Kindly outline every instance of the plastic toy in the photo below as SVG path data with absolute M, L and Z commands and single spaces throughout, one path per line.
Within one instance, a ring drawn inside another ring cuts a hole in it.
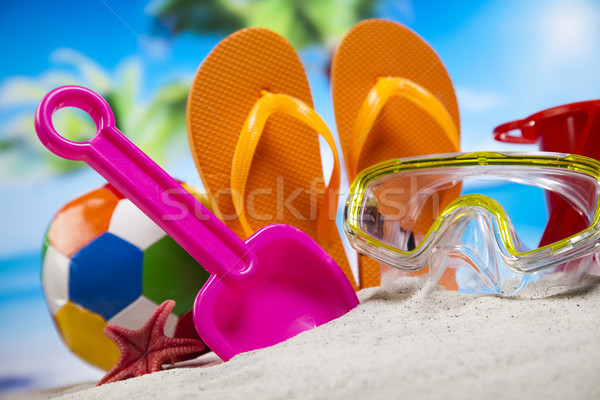
M 578 154 L 598 159 L 600 155 L 600 99 L 562 105 L 541 111 L 523 119 L 513 121 L 497 126 L 494 130 L 494 138 L 502 142 L 522 144 L 534 144 L 539 142 L 541 151 L 549 151 Z
M 187 119 L 190 147 L 204 185 L 211 197 L 211 203 L 228 227 L 242 238 L 247 238 L 257 229 L 273 222 L 283 223 L 299 228 L 318 242 L 332 257 L 345 273 L 350 282 L 355 282 L 336 224 L 337 196 L 340 180 L 339 162 L 334 140 L 327 126 L 314 111 L 309 85 L 302 65 L 293 47 L 277 33 L 263 28 L 246 28 L 228 36 L 215 47 L 202 63 L 195 76 L 188 98 Z M 323 183 L 319 135 L 324 139 L 333 153 L 333 167 L 327 188 Z
M 349 180 L 353 180 L 362 169 L 390 159 L 444 153 L 454 153 L 460 151 L 460 125 L 458 107 L 454 88 L 442 61 L 427 42 L 409 28 L 395 22 L 378 19 L 369 19 L 357 23 L 345 36 L 334 54 L 331 73 L 332 93 L 336 122 Z M 359 257 L 359 276 L 366 286 L 378 286 L 380 277 L 380 264 L 366 257 Z M 452 199 L 450 192 L 446 197 Z
M 539 142 L 540 149 L 544 151 L 568 153 L 582 155 L 596 159 L 600 159 L 600 100 L 588 101 L 568 104 L 541 111 L 521 120 L 512 121 L 501 125 L 494 129 L 494 138 L 503 142 L 521 144 L 534 144 Z M 557 195 L 547 192 L 549 212 L 554 216 L 548 226 L 540 244 L 547 244 L 580 231 L 585 228 L 585 222 L 573 208 Z
M 238 353 L 272 345 L 345 314 L 359 303 L 352 286 L 332 258 L 307 235 L 296 228 L 280 224 L 271 225 L 261 229 L 245 241 L 240 239 L 190 194 L 115 128 L 113 115 L 107 103 L 97 94 L 87 89 L 74 86 L 66 86 L 51 91 L 42 101 L 36 112 L 35 127 L 41 142 L 57 155 L 68 159 L 85 161 L 130 199 L 172 237 L 212 274 L 199 292 L 194 305 L 194 323 L 202 339 L 222 359 L 227 360 Z M 67 140 L 57 133 L 52 124 L 52 113 L 63 107 L 76 107 L 88 112 L 96 123 L 97 135 L 88 142 L 78 143 Z
M 174 337 L 199 339 L 193 323 L 192 308 L 196 294 L 210 275 L 184 250 L 160 228 L 112 186 L 108 184 L 72 200 L 56 214 L 49 226 L 44 242 L 42 281 L 47 303 L 58 331 L 67 346 L 77 355 L 94 365 L 107 370 L 116 363 L 119 356 L 116 346 L 102 332 L 107 323 L 130 329 L 140 329 L 159 304 L 168 299 L 175 299 L 177 305 L 166 322 L 167 334 Z
M 545 155 L 482 153 L 470 153 L 387 161 L 362 171 L 353 182 L 346 209 L 344 227 L 353 246 L 360 252 L 396 268 L 413 271 L 429 266 L 434 283 L 447 268 L 455 270 L 459 289 L 466 292 L 512 294 L 519 292 L 527 283 L 538 280 L 547 286 L 576 286 L 596 268 L 595 256 L 600 241 L 600 162 L 587 157 L 549 153 Z M 539 245 L 545 227 L 535 230 L 541 218 L 547 220 L 544 191 L 549 191 L 560 197 L 574 208 L 585 222 L 583 229 L 573 235 L 560 237 L 554 243 Z M 446 190 L 460 184 L 464 194 L 444 207 L 442 198 Z M 437 215 L 433 221 L 425 206 L 431 203 Z

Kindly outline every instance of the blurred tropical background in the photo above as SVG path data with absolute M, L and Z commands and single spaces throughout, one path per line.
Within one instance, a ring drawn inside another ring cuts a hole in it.
M 335 124 L 329 89 L 329 69 L 332 53 L 340 39 L 359 20 L 372 17 L 387 18 L 407 25 L 429 42 L 443 60 L 457 91 L 461 117 L 463 150 L 518 150 L 491 140 L 492 129 L 497 125 L 552 106 L 600 97 L 600 4 L 592 0 L 491 0 L 487 1 L 337 0 L 166 0 L 117 2 L 112 0 L 78 2 L 60 1 L 4 2 L 0 16 L 0 47 L 4 58 L 0 66 L 0 321 L 0 394 L 53 387 L 100 379 L 103 373 L 71 354 L 61 342 L 45 306 L 40 282 L 41 250 L 45 229 L 55 212 L 70 199 L 103 183 L 102 179 L 83 164 L 65 161 L 50 154 L 39 142 L 33 128 L 33 113 L 43 96 L 58 85 L 73 84 L 85 86 L 101 94 L 111 104 L 119 129 L 177 178 L 201 186 L 187 144 L 185 124 L 186 97 L 193 75 L 205 56 L 226 35 L 246 26 L 263 26 L 279 32 L 298 49 L 310 82 L 316 109 L 334 131 Z M 85 114 L 61 109 L 54 121 L 61 134 L 80 141 L 94 132 L 93 122 Z

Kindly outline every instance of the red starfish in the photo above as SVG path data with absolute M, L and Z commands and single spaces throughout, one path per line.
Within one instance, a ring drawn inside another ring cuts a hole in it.
M 206 348 L 205 344 L 199 340 L 191 338 L 172 338 L 164 335 L 164 327 L 167 319 L 175 304 L 175 300 L 167 300 L 160 305 L 141 329 L 137 330 L 131 330 L 109 323 L 104 329 L 105 334 L 117 345 L 121 356 L 118 361 L 98 383 L 98 386 L 106 383 L 113 382 L 143 375 L 161 370 L 162 363 L 174 357 L 200 352 Z

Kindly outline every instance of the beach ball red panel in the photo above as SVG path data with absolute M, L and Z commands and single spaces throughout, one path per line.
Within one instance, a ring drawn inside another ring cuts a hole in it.
M 48 244 L 61 253 L 69 257 L 94 238 L 107 231 L 113 211 L 120 199 L 113 191 L 105 187 L 103 187 L 84 195 L 70 202 L 59 211 L 54 218 L 48 230 L 47 237 Z

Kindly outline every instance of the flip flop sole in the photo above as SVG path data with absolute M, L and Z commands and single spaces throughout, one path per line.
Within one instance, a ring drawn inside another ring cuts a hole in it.
M 449 137 L 446 133 L 430 115 L 407 99 L 395 96 L 384 106 L 369 133 L 356 166 L 349 166 L 347 154 L 356 144 L 358 138 L 353 137 L 353 128 L 361 106 L 379 77 L 394 77 L 407 78 L 431 92 L 447 110 L 459 133 L 460 125 L 457 101 L 451 80 L 441 60 L 430 46 L 413 31 L 395 22 L 377 19 L 369 19 L 356 24 L 347 34 L 336 51 L 332 63 L 332 92 L 336 121 L 342 149 L 348 171 L 359 171 L 374 164 L 390 159 L 437 153 L 450 153 L 459 151 L 459 137 Z M 359 257 L 359 272 L 362 287 L 379 285 L 379 263 L 365 257 Z M 448 193 L 448 203 L 457 193 Z M 355 176 L 348 176 L 351 181 Z
M 237 216 L 230 191 L 232 161 L 240 133 L 248 115 L 264 90 L 292 96 L 312 107 L 310 88 L 302 65 L 293 47 L 278 34 L 264 28 L 246 28 L 227 37 L 210 53 L 198 69 L 189 94 L 187 108 L 188 137 L 194 160 L 210 198 L 213 209 L 239 237 L 246 237 Z M 316 238 L 316 215 L 324 190 L 318 134 L 303 123 L 283 114 L 274 114 L 268 120 L 256 150 L 247 182 L 244 202 L 251 227 L 256 230 L 271 223 L 284 223 L 297 227 L 312 237 Z M 336 232 L 328 251 L 352 282 L 354 281 L 340 237 Z
M 332 87 L 335 115 L 343 152 L 347 153 L 355 143 L 352 131 L 359 109 L 378 77 L 397 77 L 408 78 L 430 91 L 443 104 L 453 120 L 458 132 L 460 128 L 458 107 L 452 82 L 441 60 L 429 45 L 413 31 L 395 22 L 375 19 L 370 19 L 357 24 L 347 34 L 335 54 L 332 65 Z M 456 145 L 458 137 L 451 140 L 432 118 L 428 114 L 406 99 L 392 98 L 390 102 L 384 107 L 367 140 L 360 159 L 357 172 L 378 162 L 400 157 L 460 151 Z

